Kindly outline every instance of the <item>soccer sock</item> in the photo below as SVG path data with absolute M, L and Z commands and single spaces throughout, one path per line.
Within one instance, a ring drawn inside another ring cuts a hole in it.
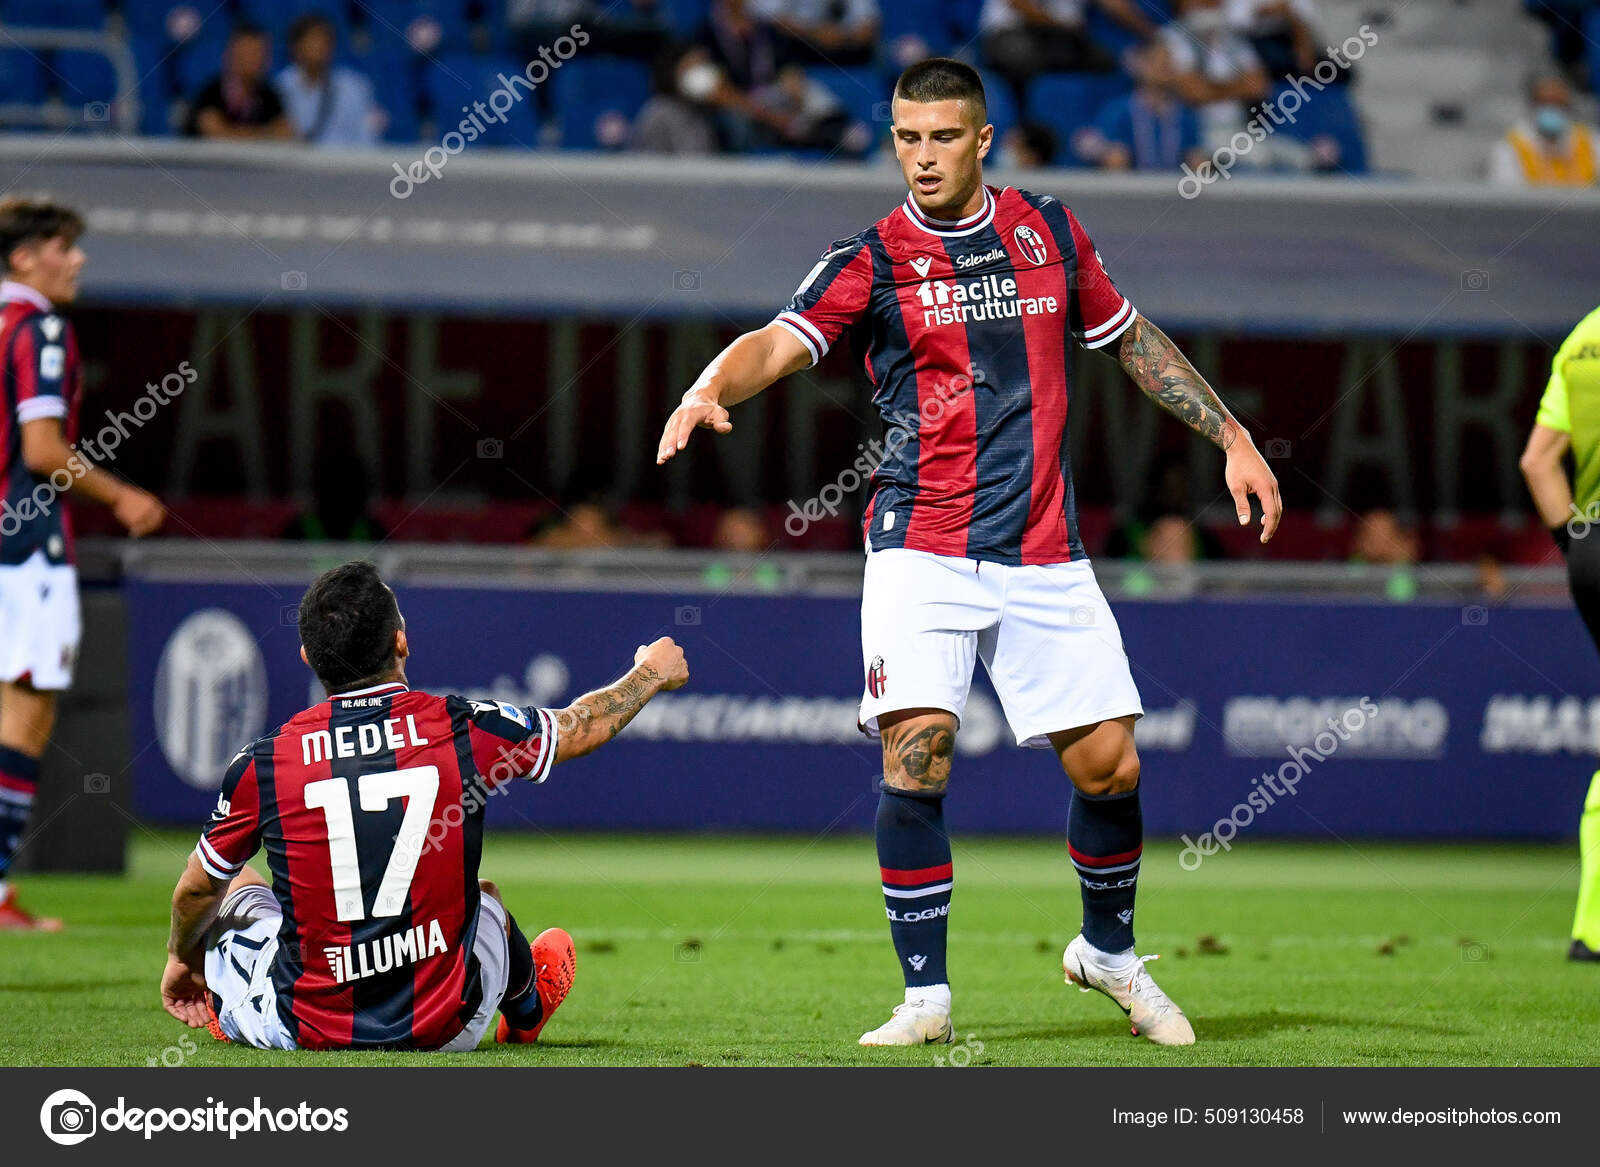
M 876 820 L 876 844 L 890 930 L 908 990 L 930 987 L 943 988 L 931 996 L 948 997 L 946 962 L 947 920 L 953 884 L 951 852 L 943 817 L 943 795 L 926 795 L 899 790 L 880 783 L 880 800 Z
M 5 880 L 16 851 L 26 830 L 37 784 L 39 760 L 11 747 L 0 745 L 0 884 Z
M 1591 950 L 1600 950 L 1600 771 L 1596 771 L 1589 788 L 1579 829 L 1580 861 L 1580 885 L 1572 933 L 1574 939 L 1582 940 Z
M 501 1001 L 500 1010 L 513 1029 L 527 1030 L 537 1025 L 543 1016 L 542 1003 L 537 992 L 536 972 L 529 943 L 514 919 L 508 915 L 510 956 L 508 972 L 508 991 Z
M 1089 945 L 1113 957 L 1131 952 L 1134 944 L 1133 917 L 1142 843 L 1142 818 L 1137 787 L 1126 793 L 1094 797 L 1074 789 L 1067 826 L 1069 852 L 1079 877 L 1083 911 L 1082 932 Z

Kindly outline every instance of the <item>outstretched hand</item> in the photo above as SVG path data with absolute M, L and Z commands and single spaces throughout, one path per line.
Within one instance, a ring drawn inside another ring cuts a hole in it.
M 730 433 L 732 426 L 727 409 L 720 405 L 704 399 L 687 399 L 671 413 L 664 429 L 657 453 L 657 465 L 664 464 L 685 447 L 692 432 L 697 428 L 708 428 L 722 434 Z
M 1256 495 L 1261 505 L 1261 544 L 1267 543 L 1275 534 L 1282 516 L 1282 505 L 1276 478 L 1257 449 L 1248 440 L 1237 442 L 1228 450 L 1225 477 L 1227 487 L 1234 500 L 1239 524 L 1248 525 L 1251 515 L 1250 495 Z
M 162 1005 L 169 1014 L 193 1028 L 205 1028 L 209 1021 L 206 997 L 207 991 L 203 976 L 177 957 L 169 953 L 161 984 Z

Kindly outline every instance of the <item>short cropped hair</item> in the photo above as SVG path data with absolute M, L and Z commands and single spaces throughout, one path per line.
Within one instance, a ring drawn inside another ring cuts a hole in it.
M 330 693 L 355 687 L 361 682 L 375 682 L 395 666 L 395 632 L 404 626 L 393 591 L 384 583 L 376 567 L 368 561 L 352 561 L 324 572 L 310 585 L 299 605 L 298 625 L 308 664 Z
M 987 121 L 986 97 L 981 76 L 970 66 L 953 58 L 935 57 L 926 59 L 907 68 L 897 81 L 893 95 L 903 100 L 921 103 L 928 103 L 949 100 L 967 101 L 976 113 L 979 126 Z
M 0 267 L 10 271 L 10 256 L 18 247 L 62 237 L 69 246 L 85 231 L 84 221 L 76 210 L 46 198 L 35 196 L 19 196 L 0 200 Z

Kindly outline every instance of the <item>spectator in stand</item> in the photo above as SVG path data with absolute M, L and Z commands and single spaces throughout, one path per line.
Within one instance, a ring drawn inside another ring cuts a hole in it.
M 1419 558 L 1420 545 L 1416 532 L 1402 524 L 1392 511 L 1379 507 L 1365 513 L 1358 520 L 1352 541 L 1351 557 L 1354 562 L 1389 568 L 1385 584 L 1386 596 L 1397 603 L 1415 598 L 1417 586 L 1413 568 Z
M 780 55 L 785 62 L 806 65 L 829 65 L 846 67 L 872 64 L 875 60 L 880 16 L 877 0 L 751 0 L 752 13 L 756 19 L 772 26 L 777 32 Z
M 300 139 L 314 145 L 338 148 L 372 146 L 378 142 L 385 117 L 375 101 L 372 83 L 360 72 L 333 64 L 337 32 L 331 20 L 320 14 L 308 14 L 297 19 L 290 28 L 289 40 L 292 63 L 277 74 L 275 81 L 288 117 Z
M 1176 172 L 1185 162 L 1194 169 L 1202 165 L 1206 156 L 1200 148 L 1200 126 L 1195 112 L 1177 97 L 1170 49 L 1158 40 L 1133 50 L 1128 63 L 1138 85 L 1132 95 L 1112 99 L 1101 112 L 1090 139 L 1089 160 L 1106 170 L 1136 170 Z
M 1269 91 L 1268 76 L 1259 57 L 1244 37 L 1229 29 L 1219 0 L 1179 0 L 1176 19 L 1161 28 L 1159 36 L 1170 52 L 1173 69 L 1172 84 L 1178 96 L 1198 109 L 1203 143 L 1210 149 L 1220 146 L 1244 126 L 1249 117 L 1248 106 L 1265 98 Z M 1260 147 L 1249 156 L 1252 162 L 1263 161 L 1257 157 Z
M 321 456 L 313 467 L 312 508 L 297 516 L 286 525 L 281 537 L 288 540 L 378 543 L 387 539 L 388 531 L 371 512 L 372 482 L 368 466 L 357 456 L 343 452 Z
M 705 48 L 694 46 L 658 61 L 655 73 L 655 92 L 642 108 L 635 121 L 629 143 L 629 149 L 642 152 L 685 155 L 705 155 L 720 152 L 722 148 L 714 115 L 731 87 Z
M 714 58 L 734 85 L 746 90 L 772 84 L 777 78 L 779 60 L 775 35 L 770 24 L 756 18 L 748 0 L 713 0 L 704 38 Z
M 780 149 L 824 150 L 834 154 L 858 157 L 871 149 L 876 140 L 868 127 L 851 119 L 833 92 L 798 66 L 790 65 L 781 69 L 775 83 L 760 88 L 750 95 L 748 103 L 733 105 L 738 114 L 757 129 L 758 136 Z
M 1600 153 L 1600 137 L 1593 128 L 1577 119 L 1572 90 L 1562 77 L 1553 74 L 1536 77 L 1528 87 L 1529 114 L 1510 129 L 1490 157 L 1489 176 L 1493 183 L 1509 186 L 1549 186 L 1586 187 L 1596 185 Z
M 1001 142 L 1001 153 L 1010 165 L 1022 169 L 1044 168 L 1054 164 L 1060 146 L 1054 131 L 1049 126 L 1036 122 L 1023 122 L 1009 129 Z
M 1036 75 L 1046 72 L 1112 72 L 1118 67 L 1114 56 L 1091 39 L 1087 25 L 1087 10 L 1094 2 L 1112 18 L 1144 39 L 1157 31 L 1132 0 L 986 0 L 980 14 L 980 33 L 983 62 L 1007 79 L 1016 91 L 1019 106 L 1025 107 L 1027 86 Z
M 1227 0 L 1225 11 L 1228 26 L 1248 39 L 1269 74 L 1278 77 L 1309 74 L 1324 54 L 1317 38 L 1317 21 L 1313 0 Z M 1341 69 L 1340 80 L 1346 79 L 1348 71 Z
M 290 139 L 295 134 L 278 94 L 268 79 L 272 45 L 266 31 L 251 25 L 240 25 L 233 30 L 224 52 L 221 73 L 194 97 L 185 128 L 187 136 L 226 139 Z
M 584 51 L 650 62 L 655 62 L 670 43 L 672 33 L 657 0 L 507 0 L 507 24 L 517 38 L 520 50 L 527 59 L 537 56 L 539 48 L 569 34 L 573 24 L 582 25 L 592 40 Z

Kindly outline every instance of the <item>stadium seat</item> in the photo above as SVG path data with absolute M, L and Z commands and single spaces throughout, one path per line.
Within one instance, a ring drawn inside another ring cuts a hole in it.
M 694 38 L 707 22 L 711 0 L 658 0 L 673 32 L 685 40 Z
M 881 73 L 872 66 L 849 67 L 821 66 L 807 70 L 809 76 L 836 96 L 850 117 L 874 127 L 875 131 L 887 129 L 887 102 L 890 90 Z
M 989 121 L 994 127 L 997 140 L 1021 120 L 1011 86 L 997 75 L 985 70 L 979 70 L 984 87 Z
M 325 0 L 241 0 L 240 16 L 246 21 L 257 25 L 270 33 L 280 54 L 285 47 L 288 30 L 297 19 L 313 13 L 325 17 L 334 24 L 340 40 L 347 40 L 350 28 L 347 10 L 343 4 L 330 3 Z
M 508 57 L 453 54 L 427 64 L 424 69 L 424 93 L 436 124 L 434 133 L 441 135 L 454 129 L 463 118 L 462 107 L 477 101 L 487 102 L 492 93 L 505 87 L 498 77 L 520 73 L 523 63 Z M 519 87 L 514 91 L 521 97 L 506 113 L 504 123 L 491 123 L 471 146 L 533 148 L 538 145 L 538 123 L 532 101 L 526 91 Z
M 1359 117 L 1350 99 L 1348 86 L 1329 86 L 1306 102 L 1296 114 L 1294 123 L 1283 127 L 1281 132 L 1304 142 L 1323 135 L 1333 138 L 1340 147 L 1339 168 L 1352 174 L 1365 174 L 1369 170 L 1365 140 Z M 1275 104 L 1289 87 L 1277 86 L 1269 99 Z
M 420 139 L 421 129 L 420 91 L 418 76 L 420 59 L 409 56 L 382 56 L 373 54 L 356 62 L 356 66 L 373 82 L 375 99 L 385 112 L 387 119 L 383 136 L 385 141 L 395 143 L 414 143 Z
M 24 27 L 43 27 L 65 29 L 99 29 L 105 25 L 108 15 L 107 0 L 5 0 L 0 10 L 6 24 Z
M 1093 41 L 1119 57 L 1124 50 L 1138 43 L 1140 39 L 1137 35 L 1112 19 L 1098 6 L 1090 5 L 1088 16 L 1088 31 Z M 1136 7 L 1142 10 L 1145 16 L 1158 26 L 1170 22 L 1173 18 L 1173 4 L 1168 0 L 1136 0 Z
M 469 52 L 472 47 L 472 24 L 469 17 L 468 0 L 363 0 L 357 7 L 375 50 L 387 52 L 399 48 L 429 56 L 444 54 L 453 55 Z
M 43 102 L 47 95 L 47 87 L 42 63 L 36 55 L 25 50 L 12 48 L 0 48 L 0 104 L 37 104 Z
M 596 135 L 596 126 L 602 117 L 618 113 L 631 123 L 651 93 L 649 68 L 639 63 L 610 58 L 578 59 L 566 63 L 555 75 L 552 83 L 562 146 L 574 149 L 596 149 L 604 145 Z
M 210 15 L 210 5 L 204 11 L 195 0 L 121 0 L 119 8 L 124 24 L 132 35 L 157 38 L 170 43 L 176 26 L 188 22 L 198 24 L 203 16 Z
M 110 104 L 117 99 L 118 78 L 112 62 L 103 54 L 84 51 L 56 51 L 51 58 L 58 96 L 69 108 L 96 103 Z
M 1060 73 L 1041 75 L 1034 80 L 1028 92 L 1028 119 L 1048 125 L 1056 134 L 1059 144 L 1058 161 L 1069 161 L 1072 155 L 1071 144 L 1074 135 L 1082 128 L 1093 123 L 1098 113 L 1109 100 L 1127 91 L 1128 83 L 1125 76 L 1117 74 Z
M 925 0 L 879 0 L 881 20 L 880 42 L 891 57 L 891 65 L 900 69 L 913 62 L 902 58 L 903 42 L 920 41 L 926 55 L 944 55 L 954 46 L 954 30 L 947 4 L 931 20 Z
M 174 79 L 180 93 L 185 99 L 192 99 L 200 89 L 218 76 L 229 35 L 229 26 L 220 16 L 207 21 L 194 36 L 177 47 L 171 58 Z
M 134 56 L 141 103 L 139 133 L 150 136 L 164 136 L 172 131 L 173 74 L 168 43 L 164 35 L 130 35 L 129 46 Z

